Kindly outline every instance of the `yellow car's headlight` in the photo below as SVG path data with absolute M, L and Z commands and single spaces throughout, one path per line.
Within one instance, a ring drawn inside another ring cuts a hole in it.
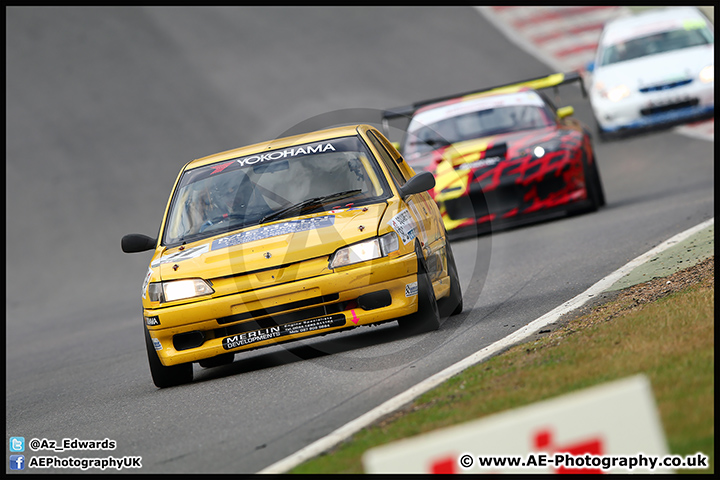
M 187 279 L 164 282 L 149 283 L 148 288 L 148 295 L 150 300 L 163 303 L 212 294 L 214 291 L 207 281 L 199 279 Z
M 714 82 L 714 65 L 708 65 L 702 69 L 699 75 L 699 78 L 701 82 L 706 83 L 710 83 Z
M 330 261 L 329 268 L 333 269 L 382 257 L 399 249 L 399 241 L 396 233 L 392 232 L 385 235 L 366 241 L 344 247 L 337 250 L 333 255 Z

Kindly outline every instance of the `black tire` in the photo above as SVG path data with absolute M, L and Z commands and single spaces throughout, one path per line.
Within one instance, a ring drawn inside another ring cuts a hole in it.
M 597 167 L 596 159 L 593 157 L 592 165 L 589 165 L 587 160 L 584 155 L 583 160 L 583 171 L 584 169 L 586 187 L 588 192 L 588 196 L 592 203 L 590 210 L 595 211 L 606 204 L 604 191 Z
M 463 309 L 463 300 L 460 281 L 452 249 L 449 241 L 446 241 L 447 262 L 448 274 L 450 278 L 450 292 L 448 296 L 438 300 L 438 305 L 441 319 L 443 320 L 451 316 L 461 313 Z
M 183 364 L 167 367 L 162 364 L 155 350 L 149 333 L 144 326 L 146 349 L 152 378 L 156 387 L 161 388 L 165 388 L 179 385 L 191 382 L 193 377 L 192 363 Z
M 418 310 L 414 313 L 398 319 L 399 326 L 403 331 L 413 334 L 423 333 L 438 330 L 440 326 L 440 314 L 429 274 L 425 265 L 425 261 L 420 248 L 416 242 L 416 253 L 418 257 L 418 271 L 417 275 L 418 291 Z
M 595 120 L 595 124 L 597 133 L 597 137 L 600 142 L 603 143 L 609 142 L 614 137 L 611 133 L 606 131 L 602 128 L 597 120 Z
M 597 160 L 593 155 L 593 160 L 591 168 L 592 172 L 592 175 L 595 187 L 594 187 L 597 194 L 598 200 L 598 207 L 606 206 L 606 201 L 605 196 L 604 189 L 597 165 Z
M 198 362 L 201 367 L 206 368 L 211 368 L 226 365 L 232 363 L 234 360 L 235 353 L 225 353 L 217 356 L 202 360 Z

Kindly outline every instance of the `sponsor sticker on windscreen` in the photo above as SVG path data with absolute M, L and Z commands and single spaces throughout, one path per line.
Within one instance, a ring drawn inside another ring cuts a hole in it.
M 252 230 L 245 231 L 214 240 L 211 247 L 213 251 L 221 248 L 225 248 L 268 238 L 292 233 L 296 233 L 328 227 L 333 225 L 335 220 L 335 215 L 328 215 L 326 216 L 309 218 L 269 225 Z

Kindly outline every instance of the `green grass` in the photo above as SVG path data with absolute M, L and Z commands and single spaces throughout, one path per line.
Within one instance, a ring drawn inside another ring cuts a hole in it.
M 515 346 L 506 352 L 470 368 L 420 397 L 408 407 L 388 418 L 363 430 L 330 451 L 296 467 L 289 473 L 363 473 L 361 457 L 367 449 L 397 440 L 457 424 L 643 372 L 650 380 L 671 455 L 692 455 L 700 451 L 709 457 L 710 469 L 677 471 L 679 473 L 714 473 L 714 257 L 705 262 L 704 277 L 691 286 L 653 301 L 646 301 L 643 284 L 621 292 L 613 301 L 593 308 L 588 314 L 570 321 L 563 327 L 537 340 Z

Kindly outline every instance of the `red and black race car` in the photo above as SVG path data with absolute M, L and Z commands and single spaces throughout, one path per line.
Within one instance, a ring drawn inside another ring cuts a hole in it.
M 433 196 L 440 208 L 447 231 L 454 236 L 497 229 L 544 220 L 577 211 L 593 211 L 605 204 L 604 192 L 589 131 L 585 125 L 573 117 L 574 109 L 570 106 L 558 108 L 540 90 L 578 81 L 582 87 L 582 79 L 578 73 L 559 73 L 518 83 L 421 102 L 408 106 L 385 111 L 382 120 L 387 129 L 389 119 L 400 117 L 410 118 L 400 149 L 408 164 L 416 170 L 429 170 L 437 177 Z

